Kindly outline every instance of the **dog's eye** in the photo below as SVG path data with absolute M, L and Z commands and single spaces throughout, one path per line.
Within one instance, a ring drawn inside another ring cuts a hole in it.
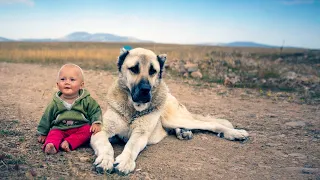
M 157 72 L 151 64 L 149 71 L 149 75 L 151 76 L 155 74 Z
M 132 73 L 137 74 L 139 73 L 139 65 L 138 64 L 132 67 L 128 68 Z

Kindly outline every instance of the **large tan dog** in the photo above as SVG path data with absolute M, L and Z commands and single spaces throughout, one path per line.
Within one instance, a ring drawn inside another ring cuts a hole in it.
M 121 174 L 127 174 L 133 171 L 136 166 L 135 161 L 140 151 L 150 144 L 155 144 L 159 142 L 168 135 L 168 130 L 174 129 L 179 139 L 190 139 L 192 135 L 191 130 L 195 129 L 202 130 L 208 130 L 216 133 L 223 134 L 223 137 L 229 140 L 242 140 L 248 138 L 248 133 L 244 130 L 234 129 L 232 125 L 229 121 L 222 119 L 217 119 L 191 114 L 175 97 L 171 95 L 166 85 L 161 76 L 166 59 L 166 55 L 157 55 L 153 52 L 149 50 L 141 48 L 137 48 L 130 50 L 123 50 L 120 54 L 118 61 L 119 77 L 109 89 L 107 97 L 108 109 L 103 116 L 103 130 L 91 137 L 91 145 L 94 150 L 97 157 L 94 163 L 98 169 L 109 172 L 114 170 Z M 122 153 L 114 159 L 114 151 L 108 139 L 114 136 L 118 136 L 127 142 Z

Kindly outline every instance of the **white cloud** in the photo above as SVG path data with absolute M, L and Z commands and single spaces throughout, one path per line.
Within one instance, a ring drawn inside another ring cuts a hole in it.
M 19 4 L 24 4 L 28 6 L 34 6 L 34 4 L 35 4 L 33 0 L 0 0 L 0 5 L 4 5 L 2 4 L 6 5 Z
M 281 2 L 286 5 L 292 5 L 307 4 L 313 4 L 314 2 L 314 0 L 285 0 Z

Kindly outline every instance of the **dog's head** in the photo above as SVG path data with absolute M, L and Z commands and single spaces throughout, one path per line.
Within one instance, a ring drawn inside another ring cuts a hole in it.
M 131 50 L 121 49 L 120 55 L 118 59 L 119 81 L 122 87 L 126 88 L 129 92 L 128 94 L 129 98 L 132 102 L 134 107 L 137 111 L 143 111 L 149 107 L 153 96 L 152 92 L 159 84 L 161 79 L 165 61 L 166 61 L 166 54 L 156 55 L 153 51 L 142 48 L 136 48 Z

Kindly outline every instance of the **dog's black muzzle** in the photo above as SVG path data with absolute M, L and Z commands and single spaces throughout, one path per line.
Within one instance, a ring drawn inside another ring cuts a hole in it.
M 131 94 L 133 102 L 140 103 L 147 103 L 151 101 L 151 96 L 152 98 L 151 92 L 151 88 L 150 84 L 147 80 L 143 79 L 137 84 L 138 85 L 133 86 Z

